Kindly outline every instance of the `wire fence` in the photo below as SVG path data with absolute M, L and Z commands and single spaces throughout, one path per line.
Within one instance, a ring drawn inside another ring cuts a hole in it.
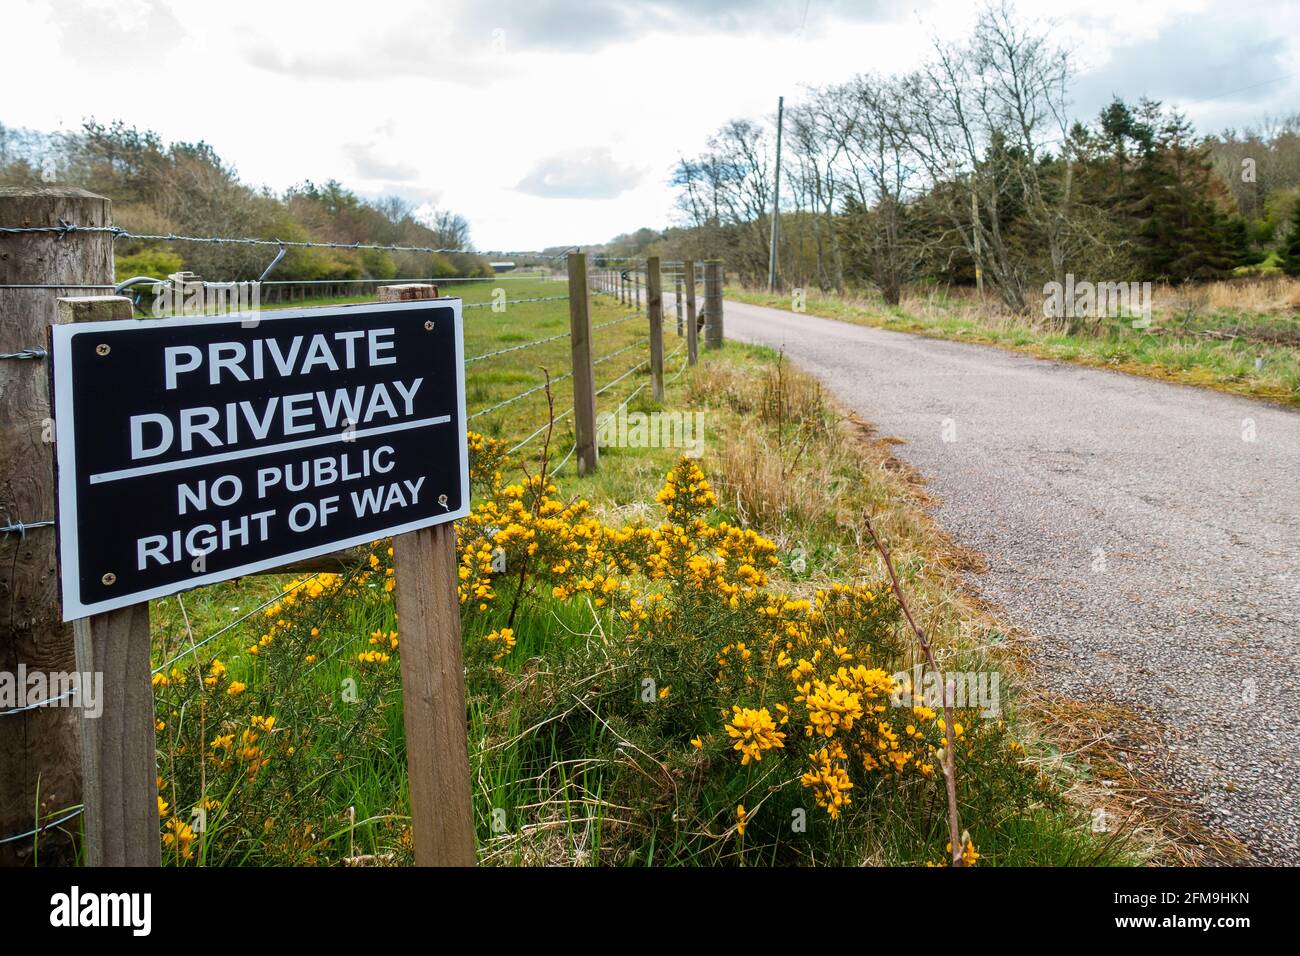
M 522 332 L 543 330 L 561 320 L 568 324 L 575 304 L 568 294 L 547 294 L 521 286 L 513 297 L 501 283 L 556 283 L 568 280 L 561 267 L 545 273 L 378 279 L 374 278 L 265 280 L 263 284 L 314 300 L 357 297 L 380 285 L 417 282 L 452 286 L 462 294 L 467 340 L 484 346 L 466 358 L 467 420 L 479 431 L 501 440 L 520 468 L 528 461 L 526 450 L 545 434 L 552 448 L 558 436 L 568 451 L 548 469 L 552 475 L 564 471 L 579 449 L 578 436 L 566 427 L 575 414 L 571 391 L 575 383 L 571 328 L 512 343 Z M 596 257 L 596 268 L 586 274 L 590 306 L 588 324 L 593 400 L 611 403 L 614 415 L 628 407 L 651 383 L 652 362 L 648 268 L 647 260 Z M 0 235 L 43 232 L 63 241 L 78 233 L 99 233 L 140 241 L 201 242 L 264 246 L 403 251 L 429 253 L 460 253 L 466 250 L 370 243 L 286 242 L 270 239 L 137 234 L 115 227 L 91 227 L 62 222 L 50 227 L 0 227 Z M 251 610 L 219 626 L 152 670 L 159 675 L 231 632 L 317 577 L 308 573 Z M 26 831 L 0 836 L 0 845 L 26 840 L 76 819 L 84 807 L 65 807 Z M 0 535 L 26 535 L 29 530 L 53 525 L 52 517 L 29 520 L 8 517 L 0 527 Z M 54 283 L 1 285 L 10 289 L 104 290 L 119 287 L 88 283 L 68 285 Z M 517 382 L 528 366 L 526 356 L 534 356 L 541 374 L 515 393 L 500 395 L 499 386 Z M 34 343 L 0 355 L 0 360 L 41 361 L 48 358 L 44 348 Z M 65 695 L 0 712 L 0 719 L 58 703 Z M 658 389 L 663 387 L 663 370 L 688 348 L 685 338 L 660 362 Z M 679 269 L 663 271 L 670 292 L 684 273 Z M 679 380 L 694 354 L 684 356 L 668 383 Z M 671 328 L 670 318 L 660 306 L 658 335 Z M 679 296 L 677 334 L 682 335 Z M 487 253 L 502 256 L 522 253 Z

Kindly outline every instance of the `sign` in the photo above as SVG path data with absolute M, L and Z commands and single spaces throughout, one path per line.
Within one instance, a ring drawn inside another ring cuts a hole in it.
M 70 620 L 463 517 L 469 508 L 461 300 L 439 300 L 276 311 L 257 318 L 193 317 L 57 325 L 51 331 L 58 501 L 58 530 L 63 618 Z

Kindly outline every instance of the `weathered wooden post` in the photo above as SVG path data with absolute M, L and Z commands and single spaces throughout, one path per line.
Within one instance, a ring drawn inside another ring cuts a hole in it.
M 663 320 L 660 257 L 650 257 L 647 261 L 646 273 L 647 309 L 649 323 L 650 365 L 652 394 L 654 402 L 662 402 L 664 397 L 663 352 Z
M 151 676 L 149 604 L 145 601 L 73 621 L 77 669 L 80 674 L 103 674 L 103 689 L 98 718 L 83 713 L 81 724 L 81 757 L 85 814 L 85 859 L 88 866 L 161 866 L 161 851 L 156 781 L 157 771 L 154 700 Z M 120 295 L 59 299 L 59 324 L 98 321 L 129 321 L 132 317 L 132 301 Z
M 0 529 L 0 671 L 72 672 L 76 663 L 73 628 L 61 620 L 57 584 L 52 428 L 47 382 L 46 327 L 59 321 L 58 296 L 85 292 L 77 287 L 102 284 L 108 292 L 113 281 L 113 238 L 109 232 L 56 232 L 0 233 L 0 286 L 31 286 L 35 288 L 0 288 Z M 0 839 L 42 828 L 56 813 L 82 803 L 78 710 L 54 705 L 0 713 Z M 111 202 L 106 198 L 78 189 L 0 187 L 0 227 L 59 227 L 60 222 L 92 227 L 111 227 Z M 41 863 L 72 863 L 72 841 L 54 830 L 39 833 Z M 0 843 L 0 865 L 30 864 L 34 841 L 26 839 Z M 74 817 L 65 827 L 74 832 L 79 824 Z
M 698 327 L 696 297 L 696 279 L 695 262 L 691 259 L 686 259 L 683 265 L 686 315 L 686 324 L 688 364 L 695 365 L 698 360 Z
M 595 399 L 594 370 L 591 349 L 591 328 L 589 304 L 585 291 L 586 255 L 572 252 L 568 257 L 572 369 L 573 373 L 574 413 L 579 476 L 594 473 L 598 464 L 598 448 L 595 435 Z
M 720 348 L 724 341 L 722 282 L 722 263 L 718 260 L 706 262 L 705 283 L 706 321 L 705 330 L 705 348 Z
M 677 335 L 680 337 L 684 335 L 683 318 L 683 289 L 682 276 L 680 272 L 675 272 L 674 277 L 675 286 L 674 289 L 674 299 Z
M 458 571 L 455 522 L 444 523 L 393 536 L 395 591 L 401 638 L 400 659 L 411 812 L 417 866 L 473 866 L 477 862 L 469 765 L 459 600 L 456 586 Z M 378 288 L 380 302 L 432 299 L 437 294 L 434 286 L 399 285 Z

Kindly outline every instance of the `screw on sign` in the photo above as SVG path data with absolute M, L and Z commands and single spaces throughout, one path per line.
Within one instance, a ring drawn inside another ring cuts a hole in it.
M 461 517 L 469 511 L 460 300 L 437 300 L 297 311 L 266 316 L 252 329 L 238 321 L 199 317 L 57 326 L 53 334 L 62 589 L 65 620 L 261 570 Z

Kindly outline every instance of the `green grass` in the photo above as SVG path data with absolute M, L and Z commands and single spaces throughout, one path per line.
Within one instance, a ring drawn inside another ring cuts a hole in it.
M 506 302 L 503 312 L 489 307 L 468 308 L 464 311 L 465 353 L 467 358 L 566 333 L 569 328 L 568 302 L 560 300 L 511 304 L 516 300 L 567 296 L 567 282 L 538 277 L 503 278 L 441 285 L 440 295 L 460 297 L 467 306 L 494 302 L 494 289 L 504 289 Z M 468 365 L 467 375 L 467 407 L 470 416 L 527 389 L 545 384 L 547 371 L 553 380 L 568 373 L 572 364 L 568 337 L 531 348 L 521 349 Z M 601 362 L 614 351 L 648 340 L 648 324 L 643 312 L 642 317 L 596 329 L 592 338 L 596 388 L 601 389 L 649 355 L 634 348 Z M 526 437 L 547 419 L 547 394 L 543 390 L 499 410 L 470 420 L 471 429 L 512 444 Z M 632 307 L 622 306 L 611 296 L 593 293 L 590 298 L 592 327 L 634 315 Z M 613 406 L 648 378 L 648 367 L 631 375 L 598 398 L 597 410 Z M 336 298 L 321 297 L 288 303 L 272 308 L 292 308 L 376 301 L 372 295 Z M 556 381 L 551 390 L 557 416 L 572 408 L 572 380 Z M 562 455 L 573 445 L 572 422 L 567 418 L 558 423 L 553 440 Z M 665 356 L 676 348 L 676 339 L 670 328 L 665 343 Z M 674 369 L 684 353 L 680 352 L 671 364 Z
M 1168 311 L 1155 317 L 1155 325 L 1164 331 L 1158 334 L 1135 329 L 1122 319 L 1107 320 L 1098 332 L 1070 334 L 1034 323 L 972 310 L 969 301 L 937 295 L 920 309 L 893 308 L 856 297 L 811 293 L 806 300 L 806 312 L 817 316 L 942 339 L 970 342 L 1025 352 L 1041 357 L 1146 376 L 1177 383 L 1205 387 L 1289 405 L 1300 405 L 1300 348 L 1293 344 L 1300 325 L 1300 316 L 1261 314 L 1242 309 Z M 732 287 L 726 295 L 738 301 L 789 310 L 789 296 Z M 1215 339 L 1203 334 L 1228 330 L 1238 334 L 1236 339 Z

